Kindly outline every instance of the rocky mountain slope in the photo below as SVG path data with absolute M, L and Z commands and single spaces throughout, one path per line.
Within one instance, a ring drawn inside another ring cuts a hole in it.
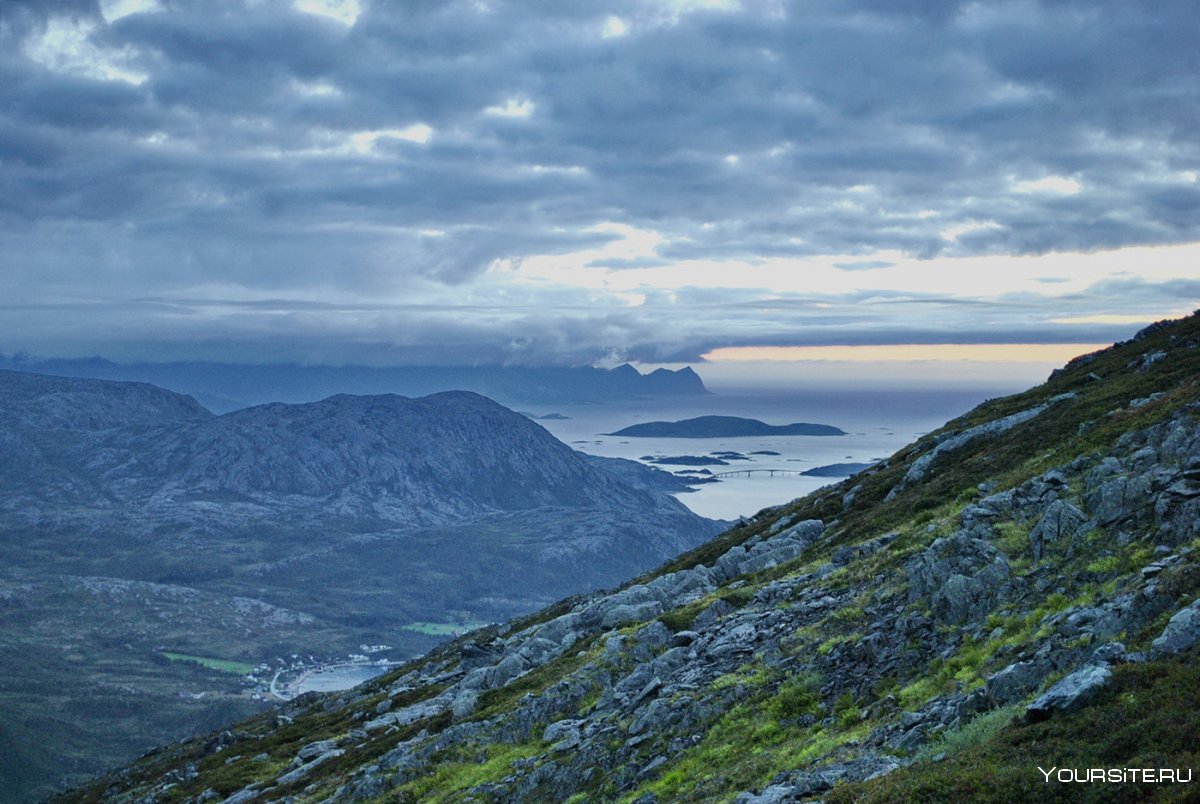
M 591 460 L 553 438 L 541 426 L 473 392 L 447 392 L 423 398 L 338 396 L 302 405 L 269 404 L 216 416 L 188 397 L 147 385 L 0 371 L 0 616 L 0 703 L 7 715 L 0 731 L 0 801 L 21 800 L 21 791 L 53 789 L 62 779 L 76 781 L 116 762 L 125 761 L 166 737 L 177 739 L 262 708 L 231 669 L 297 654 L 333 660 L 364 644 L 392 646 L 374 658 L 402 659 L 425 652 L 448 633 L 526 613 L 566 595 L 619 583 L 714 535 L 719 524 L 694 515 L 668 493 L 680 488 L 667 474 L 623 462 Z M 168 655 L 199 655 L 210 669 L 204 682 Z M 97 609 L 96 584 L 110 591 Z
M 1046 780 L 1036 768 L 1190 769 L 1200 761 L 1200 423 L 1200 315 L 1144 330 L 1136 339 L 1076 360 L 1029 392 L 988 402 L 853 478 L 758 516 L 613 592 L 569 598 L 532 616 L 473 632 L 351 692 L 302 699 L 203 739 L 167 747 L 64 797 L 70 801 L 654 801 L 1153 800 L 1191 800 L 1195 784 L 1146 783 L 1129 775 L 1090 786 Z

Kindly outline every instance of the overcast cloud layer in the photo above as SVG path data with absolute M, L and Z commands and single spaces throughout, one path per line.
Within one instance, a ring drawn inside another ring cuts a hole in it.
M 1126 336 L 1145 320 L 1200 304 L 1200 18 L 1194 0 L 988 0 L 811 0 L 807 2 L 583 1 L 121 0 L 99 3 L 4 0 L 0 16 L 0 350 L 139 359 L 290 360 L 381 363 L 581 363 L 689 361 L 717 347 L 759 344 L 1098 342 Z

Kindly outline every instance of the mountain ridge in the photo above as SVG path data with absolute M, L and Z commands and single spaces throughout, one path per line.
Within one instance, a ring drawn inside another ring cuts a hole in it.
M 221 413 L 271 402 L 301 403 L 315 401 L 343 392 L 355 395 L 401 394 L 412 398 L 449 390 L 471 390 L 506 404 L 590 404 L 669 396 L 692 396 L 708 394 L 701 378 L 689 366 L 675 371 L 660 368 L 644 375 L 627 363 L 612 369 L 590 367 L 454 366 L 401 366 L 393 367 L 215 363 L 207 362 L 118 363 L 102 358 L 42 360 L 14 355 L 0 355 L 0 368 L 51 375 L 149 383 L 194 396 L 213 410 Z

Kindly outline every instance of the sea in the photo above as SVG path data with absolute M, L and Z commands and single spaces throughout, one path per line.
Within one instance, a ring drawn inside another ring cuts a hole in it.
M 656 465 L 672 472 L 703 469 L 728 476 L 675 496 L 693 512 L 709 518 L 731 520 L 788 502 L 844 478 L 803 476 L 802 471 L 838 463 L 872 463 L 885 459 L 919 436 L 970 410 L 984 400 L 1018 388 L 962 388 L 939 388 L 934 392 L 918 389 L 834 389 L 776 392 L 724 392 L 699 396 L 607 405 L 563 406 L 528 411 L 555 437 L 583 453 L 636 460 L 653 466 L 649 460 L 660 457 L 695 456 L 717 457 L 711 453 L 737 452 L 747 460 L 725 460 L 726 466 Z M 847 432 L 845 436 L 789 436 L 722 438 L 637 438 L 607 435 L 634 424 L 655 421 L 673 421 L 705 415 L 722 415 L 752 418 L 776 425 L 804 422 L 832 425 Z M 539 418 L 553 413 L 566 418 Z

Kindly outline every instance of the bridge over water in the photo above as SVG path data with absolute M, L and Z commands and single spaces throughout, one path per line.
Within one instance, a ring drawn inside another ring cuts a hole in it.
M 800 470 L 776 469 L 741 469 L 714 473 L 710 476 L 717 478 L 749 477 L 756 474 L 764 474 L 771 477 L 780 476 L 802 476 L 804 473 Z

